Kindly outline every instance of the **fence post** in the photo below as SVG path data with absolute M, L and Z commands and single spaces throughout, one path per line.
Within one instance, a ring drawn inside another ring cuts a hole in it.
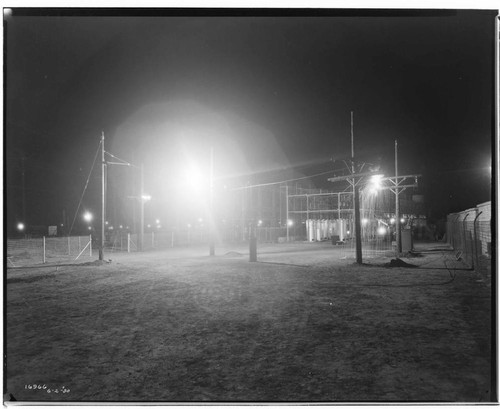
M 467 247 L 466 228 L 466 220 L 469 215 L 469 213 L 467 213 L 464 218 L 463 221 L 463 246 L 462 252 L 463 250 L 463 256 L 466 262 L 467 260 Z
M 130 233 L 127 233 L 127 252 L 130 253 Z
M 90 257 L 92 257 L 92 235 L 89 236 L 90 250 Z
M 70 241 L 70 236 L 68 236 L 68 256 L 71 256 Z
M 43 236 L 43 262 L 45 265 L 46 261 L 46 243 L 45 236 Z
M 473 222 L 474 236 L 475 252 L 474 256 L 475 256 L 476 267 L 479 267 L 479 262 L 478 247 L 481 247 L 480 239 L 479 241 L 478 239 L 477 230 L 476 225 L 477 227 L 476 222 L 481 214 L 482 214 L 482 211 L 480 211 L 477 215 Z
M 154 239 L 154 232 L 152 232 L 152 248 L 154 249 L 155 248 Z

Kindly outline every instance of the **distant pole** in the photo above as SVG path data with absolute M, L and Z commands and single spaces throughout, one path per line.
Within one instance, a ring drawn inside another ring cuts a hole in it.
M 360 213 L 359 192 L 359 188 L 357 185 L 355 176 L 356 170 L 355 162 L 354 157 L 354 145 L 353 122 L 353 111 L 351 111 L 351 160 L 353 179 L 352 177 L 353 185 L 353 207 L 355 230 L 356 252 L 356 263 L 362 264 L 362 253 L 361 234 Z
M 214 226 L 215 222 L 214 214 L 214 203 L 213 182 L 214 160 L 214 150 L 211 146 L 210 153 L 210 187 L 209 185 L 210 190 L 209 195 L 210 195 L 209 210 L 210 214 L 209 219 L 209 230 L 210 228 L 209 237 L 209 255 L 214 257 L 215 253 L 215 230 Z
M 252 262 L 256 262 L 257 260 L 257 244 L 256 227 L 254 222 L 252 222 L 249 227 L 249 261 Z
M 104 136 L 104 132 L 102 132 L 101 141 L 101 149 L 102 171 L 102 198 L 101 221 L 101 236 L 99 252 L 99 260 L 104 260 L 104 254 L 105 232 L 105 165 L 105 156 L 104 141 L 105 137 Z
M 25 157 L 23 156 L 21 161 L 22 165 L 22 204 L 23 220 L 22 220 L 26 227 L 27 224 L 26 217 L 26 197 L 25 178 Z
M 143 251 L 144 247 L 144 207 L 145 203 L 144 192 L 144 166 L 145 165 L 141 164 L 141 179 L 140 200 L 140 225 L 139 246 L 139 251 Z
M 395 193 L 395 211 L 396 237 L 396 241 L 397 255 L 399 256 L 402 250 L 401 241 L 401 229 L 400 220 L 399 197 L 399 191 L 398 187 L 399 183 L 398 178 L 398 147 L 397 140 L 395 140 L 395 178 L 396 182 Z
M 288 185 L 286 185 L 286 190 L 285 188 L 286 194 L 286 241 L 289 242 L 289 203 L 288 189 Z

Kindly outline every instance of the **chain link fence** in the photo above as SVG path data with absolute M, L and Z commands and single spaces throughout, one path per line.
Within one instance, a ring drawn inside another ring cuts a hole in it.
M 491 207 L 483 204 L 476 208 L 448 215 L 447 220 L 446 232 L 448 244 L 454 249 L 459 257 L 469 266 L 477 270 L 483 269 L 485 265 L 488 265 L 492 255 L 491 212 Z
M 92 259 L 92 240 L 91 236 L 74 236 L 72 237 L 50 237 L 17 239 L 7 239 L 7 254 L 6 259 L 8 268 L 31 266 L 49 263 L 65 263 Z

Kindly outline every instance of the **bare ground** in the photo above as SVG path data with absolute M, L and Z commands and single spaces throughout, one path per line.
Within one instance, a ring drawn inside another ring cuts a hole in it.
M 403 260 L 420 268 L 385 268 L 390 258 L 382 257 L 367 259 L 367 265 L 355 265 L 352 259 L 340 259 L 340 250 L 325 243 L 260 246 L 258 263 L 249 263 L 247 248 L 217 249 L 216 257 L 207 257 L 207 249 L 200 248 L 134 255 L 107 254 L 111 262 L 8 270 L 6 291 L 7 391 L 19 401 L 137 401 L 178 402 L 222 401 L 243 402 L 382 402 L 482 402 L 495 400 L 491 390 L 491 285 L 459 262 L 449 250 L 421 247 L 420 256 Z M 31 384 L 45 385 L 45 389 L 28 389 Z

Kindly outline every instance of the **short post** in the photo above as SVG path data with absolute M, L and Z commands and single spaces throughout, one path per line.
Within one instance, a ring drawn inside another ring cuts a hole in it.
M 155 248 L 154 239 L 154 232 L 152 232 L 152 248 L 154 249 Z
M 92 235 L 89 236 L 90 250 L 90 257 L 92 257 Z
M 46 239 L 44 235 L 43 238 L 43 263 L 46 263 Z
M 250 228 L 249 253 L 249 261 L 252 262 L 256 262 L 257 260 L 257 239 L 255 226 L 251 223 Z
M 131 241 L 130 237 L 130 233 L 127 233 L 127 252 L 130 253 L 130 241 Z
M 68 236 L 68 256 L 72 255 L 71 254 L 70 247 L 70 236 Z

